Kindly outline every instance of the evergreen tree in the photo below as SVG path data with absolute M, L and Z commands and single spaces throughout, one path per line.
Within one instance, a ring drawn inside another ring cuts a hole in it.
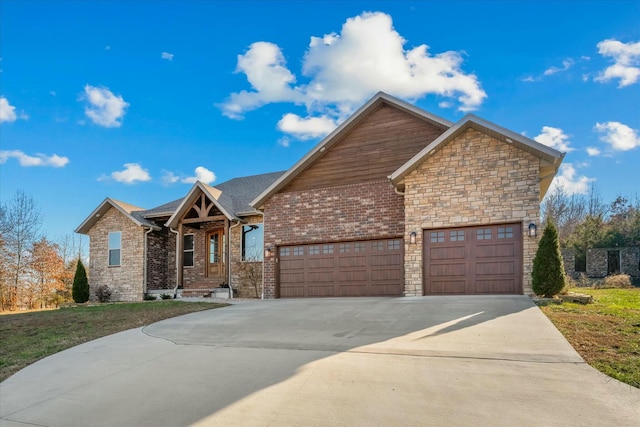
M 89 285 L 87 277 L 85 268 L 81 260 L 79 259 L 74 277 L 72 289 L 72 296 L 73 300 L 77 303 L 83 303 L 88 301 L 89 297 Z
M 532 278 L 532 286 L 533 292 L 537 295 L 545 297 L 552 297 L 557 294 L 563 289 L 565 282 L 563 262 L 560 250 L 558 236 L 558 232 L 554 224 L 549 219 L 546 223 L 533 263 Z

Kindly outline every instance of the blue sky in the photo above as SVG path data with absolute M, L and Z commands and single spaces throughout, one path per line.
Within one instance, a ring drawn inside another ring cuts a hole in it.
M 35 198 L 44 216 L 43 231 L 54 240 L 71 233 L 106 196 L 148 209 L 186 195 L 196 178 L 213 185 L 235 177 L 288 169 L 348 115 L 381 90 L 454 122 L 469 112 L 568 153 L 557 180 L 567 191 L 580 194 L 593 182 L 607 202 L 619 195 L 637 197 L 640 178 L 640 1 L 535 2 L 513 1 L 398 1 L 394 2 L 284 1 L 46 1 L 0 0 L 0 199 L 7 202 L 19 188 Z

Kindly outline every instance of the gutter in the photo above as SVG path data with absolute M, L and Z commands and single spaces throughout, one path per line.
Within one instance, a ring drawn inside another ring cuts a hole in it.
M 264 238 L 264 212 L 262 211 L 257 210 L 256 214 L 258 214 L 262 216 L 263 231 L 263 246 L 262 251 L 263 255 L 262 270 L 262 277 L 261 296 L 261 300 L 264 300 L 265 277 L 265 263 L 266 261 L 264 243 L 265 245 Z

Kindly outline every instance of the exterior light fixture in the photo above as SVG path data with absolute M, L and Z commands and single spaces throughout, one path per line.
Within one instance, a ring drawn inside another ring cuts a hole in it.
M 528 227 L 528 236 L 532 238 L 537 237 L 537 227 L 534 223 L 530 223 Z
M 272 250 L 270 245 L 267 245 L 265 249 L 265 257 L 267 257 L 267 258 L 271 256 Z
M 410 234 L 409 244 L 416 244 L 417 234 L 415 231 L 412 231 Z

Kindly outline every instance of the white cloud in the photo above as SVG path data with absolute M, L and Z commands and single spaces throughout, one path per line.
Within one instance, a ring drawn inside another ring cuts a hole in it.
M 113 180 L 127 184 L 132 184 L 138 181 L 144 182 L 152 180 L 150 174 L 149 176 L 148 170 L 142 168 L 140 164 L 136 163 L 125 163 L 123 171 L 118 171 L 112 172 L 110 176 Z M 108 178 L 102 177 L 98 179 L 102 181 Z
M 612 149 L 616 151 L 626 151 L 631 150 L 640 146 L 640 137 L 637 131 L 619 122 L 611 121 L 604 123 L 596 123 L 595 130 L 603 134 L 600 138 L 603 141 L 611 145 Z
M 567 71 L 574 63 L 575 62 L 571 59 L 567 59 L 563 61 L 562 62 L 562 67 L 559 67 L 553 66 L 544 71 L 543 75 L 546 76 L 552 75 L 560 72 Z
M 612 58 L 614 63 L 597 76 L 595 80 L 601 82 L 607 82 L 613 79 L 620 79 L 618 87 L 621 88 L 636 83 L 640 78 L 640 42 L 631 43 L 623 43 L 614 39 L 609 39 L 599 42 L 597 46 L 601 55 Z
M 559 187 L 563 188 L 568 194 L 586 194 L 589 188 L 589 184 L 595 180 L 594 178 L 590 178 L 586 176 L 581 176 L 577 177 L 577 172 L 571 163 L 566 163 L 560 166 L 559 174 L 553 180 L 549 192 L 552 193 Z
M 542 131 L 538 136 L 534 137 L 534 140 L 540 143 L 545 145 L 556 149 L 562 152 L 569 152 L 575 150 L 570 147 L 570 143 L 568 140 L 569 136 L 564 133 L 561 129 L 547 126 L 543 126 Z
M 166 60 L 171 61 L 173 60 L 174 54 L 173 54 L 166 52 L 162 52 L 161 54 L 161 58 Z
M 68 157 L 59 156 L 56 154 L 49 156 L 39 153 L 34 156 L 30 156 L 19 150 L 2 150 L 0 153 L 0 164 L 4 164 L 9 158 L 13 158 L 17 159 L 20 165 L 24 167 L 43 166 L 47 166 L 59 168 L 65 166 L 69 161 Z
M 5 122 L 13 122 L 17 119 L 17 115 L 15 112 L 15 107 L 10 104 L 7 98 L 3 97 L 0 97 L 0 123 Z
M 175 183 L 179 181 L 180 179 L 179 177 L 172 172 L 170 171 L 165 171 L 167 170 L 163 171 L 162 182 L 165 185 L 170 185 Z
M 598 148 L 594 147 L 587 147 L 586 150 L 588 155 L 591 156 L 598 156 L 602 153 L 601 152 Z
M 115 95 L 107 88 L 95 87 L 87 84 L 84 88 L 85 95 L 81 98 L 85 100 L 90 104 L 85 107 L 85 113 L 95 124 L 106 127 L 120 127 L 122 119 L 129 104 L 119 95 Z
M 215 181 L 216 175 L 211 171 L 204 167 L 200 166 L 195 168 L 195 176 L 191 177 L 183 178 L 180 182 L 186 183 L 190 183 L 192 184 L 198 181 L 200 181 L 206 184 L 210 184 Z
M 326 135 L 337 127 L 337 123 L 329 117 L 324 116 L 320 117 L 312 117 L 302 118 L 295 114 L 289 113 L 284 115 L 277 125 L 278 129 L 283 132 L 293 135 L 302 140 L 321 137 Z
M 349 19 L 344 23 L 340 34 L 333 33 L 318 37 L 312 37 L 302 62 L 302 75 L 308 79 L 308 83 L 296 85 L 296 76 L 288 69 L 283 52 L 278 45 L 266 42 L 254 42 L 246 53 L 238 56 L 237 72 L 245 74 L 253 90 L 232 93 L 220 107 L 224 115 L 233 118 L 242 118 L 244 113 L 273 102 L 288 102 L 306 106 L 309 117 L 293 119 L 285 114 L 279 122 L 289 124 L 296 130 L 303 126 L 314 127 L 321 123 L 338 122 L 347 117 L 364 101 L 380 90 L 402 98 L 416 99 L 432 93 L 455 103 L 460 111 L 476 110 L 487 96 L 475 75 L 462 70 L 464 52 L 451 51 L 431 54 L 427 45 L 422 45 L 406 50 L 404 46 L 406 42 L 394 28 L 391 17 L 382 12 L 366 13 Z M 294 136 L 308 136 L 308 132 L 300 132 Z M 310 121 L 318 117 L 320 121 Z

